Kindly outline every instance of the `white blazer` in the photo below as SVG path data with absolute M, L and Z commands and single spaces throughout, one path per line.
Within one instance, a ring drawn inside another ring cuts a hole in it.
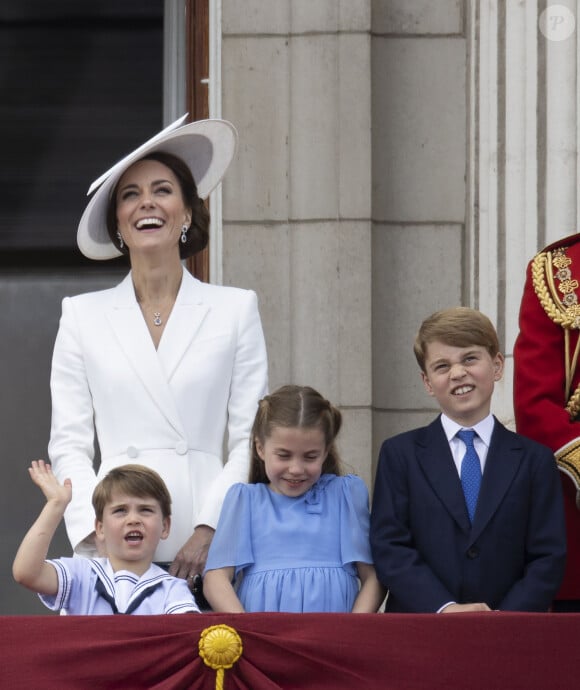
M 255 292 L 201 283 L 184 269 L 181 286 L 157 350 L 154 345 L 136 299 L 130 273 L 116 288 L 63 299 L 60 324 L 53 355 L 51 376 L 52 420 L 49 454 L 57 479 L 71 478 L 74 496 L 65 514 L 66 530 L 75 552 L 91 554 L 82 543 L 94 530 L 94 512 L 90 501 L 95 484 L 110 468 L 127 463 L 139 463 L 155 469 L 164 478 L 172 497 L 172 521 L 170 537 L 160 543 L 154 560 L 170 562 L 198 524 L 216 526 L 225 492 L 233 483 L 247 481 L 249 462 L 249 437 L 258 401 L 267 391 L 267 362 L 265 345 Z M 97 475 L 93 464 L 95 432 L 101 455 L 101 464 Z M 224 465 L 222 453 L 226 428 L 228 460 Z

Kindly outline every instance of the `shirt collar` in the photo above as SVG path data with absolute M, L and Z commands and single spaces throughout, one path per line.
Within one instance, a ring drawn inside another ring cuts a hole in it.
M 477 424 L 470 427 L 464 427 L 448 417 L 443 413 L 441 413 L 441 422 L 448 441 L 449 442 L 454 438 L 458 431 L 464 428 L 470 428 L 474 430 L 487 447 L 489 447 L 492 434 L 495 422 L 493 415 L 491 413 Z
M 102 581 L 105 588 L 110 595 L 114 597 L 115 591 L 115 574 L 108 558 L 100 558 L 90 559 L 90 566 L 95 573 L 98 579 Z M 153 562 L 146 572 L 139 577 L 135 575 L 135 588 L 142 587 L 156 586 L 164 580 L 171 580 L 174 578 Z

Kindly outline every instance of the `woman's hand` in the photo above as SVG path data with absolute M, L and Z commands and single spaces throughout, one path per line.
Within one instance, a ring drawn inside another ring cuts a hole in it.
M 186 579 L 190 584 L 196 574 L 202 574 L 206 563 L 209 547 L 213 537 L 215 530 L 207 525 L 199 525 L 195 529 L 193 534 L 178 552 L 169 570 L 170 574 L 180 578 Z

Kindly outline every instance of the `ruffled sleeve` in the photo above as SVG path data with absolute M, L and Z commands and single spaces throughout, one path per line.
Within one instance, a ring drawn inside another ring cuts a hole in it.
M 254 563 L 254 557 L 252 545 L 251 510 L 252 490 L 260 485 L 251 485 L 239 483 L 233 485 L 227 492 L 222 508 L 216 531 L 210 546 L 205 571 L 226 567 L 234 567 L 236 576 L 243 569 Z
M 359 562 L 373 564 L 369 540 L 369 525 L 370 519 L 368 490 L 363 480 L 353 474 L 340 477 L 341 492 L 340 511 L 340 540 L 341 556 L 343 565 Z

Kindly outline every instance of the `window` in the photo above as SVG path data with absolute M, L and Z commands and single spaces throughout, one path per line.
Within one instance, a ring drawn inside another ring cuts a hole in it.
M 0 169 L 0 259 L 3 265 L 47 263 L 46 252 L 50 250 L 50 262 L 84 262 L 76 246 L 76 227 L 87 201 L 86 193 L 90 183 L 117 160 L 163 127 L 163 0 L 142 0 L 131 2 L 112 0 L 93 0 L 89 3 L 75 0 L 3 0 L 0 10 L 0 130 L 2 134 L 2 165 Z

